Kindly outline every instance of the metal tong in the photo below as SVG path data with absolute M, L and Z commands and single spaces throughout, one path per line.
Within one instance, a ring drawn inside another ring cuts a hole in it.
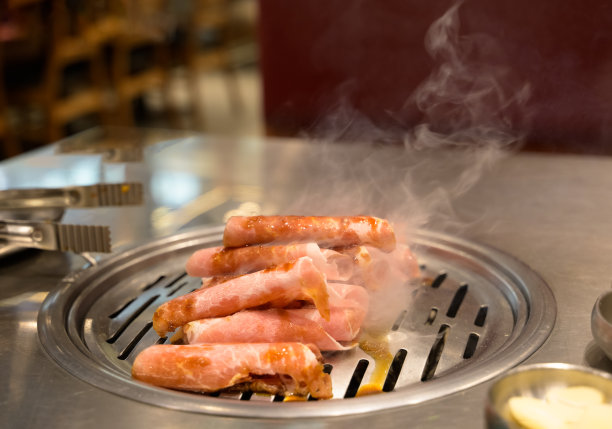
M 59 188 L 16 189 L 0 191 L 0 210 L 36 209 L 41 208 L 81 208 L 111 206 L 136 205 L 142 204 L 143 198 L 143 187 L 141 183 L 119 183 L 117 184 L 98 184 L 87 186 L 78 186 Z
M 69 251 L 78 253 L 91 252 L 109 253 L 111 249 L 110 231 L 108 226 L 74 225 L 43 221 L 0 220 L 0 239 L 15 247 L 25 247 L 52 250 Z
M 61 188 L 19 189 L 0 191 L 0 219 L 0 234 L 0 255 L 7 253 L 16 248 L 26 247 L 50 250 L 70 251 L 78 253 L 89 252 L 107 253 L 111 251 L 110 231 L 108 226 L 73 225 L 54 222 L 62 217 L 64 208 L 79 208 L 134 205 L 143 204 L 143 186 L 139 183 L 119 183 L 117 184 L 99 184 L 88 186 L 78 186 Z M 58 219 L 49 219 L 49 209 L 60 210 Z

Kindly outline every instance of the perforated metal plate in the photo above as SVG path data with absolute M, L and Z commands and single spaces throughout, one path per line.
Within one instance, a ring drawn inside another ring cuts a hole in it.
M 38 326 L 41 343 L 52 358 L 70 373 L 98 387 L 122 396 L 159 406 L 195 412 L 248 417 L 282 418 L 345 415 L 419 403 L 474 386 L 523 361 L 541 346 L 552 330 L 556 314 L 555 302 L 551 291 L 538 275 L 516 259 L 494 249 L 446 235 L 422 232 L 411 238 L 411 245 L 419 260 L 424 274 L 421 284 L 406 286 L 412 288 L 404 306 L 394 315 L 395 321 L 388 336 L 389 351 L 393 358 L 387 361 L 373 358 L 361 349 L 324 354 L 326 371 L 331 373 L 334 398 L 326 401 L 284 402 L 282 397 L 245 392 L 207 395 L 179 392 L 150 386 L 130 379 L 130 369 L 134 358 L 144 347 L 169 341 L 157 336 L 151 325 L 152 313 L 162 302 L 200 287 L 200 279 L 187 277 L 183 269 L 186 259 L 198 248 L 219 245 L 222 228 L 194 231 L 152 242 L 109 258 L 97 266 L 69 276 L 58 289 L 46 298 L 39 315 Z M 355 397 L 359 388 L 381 374 L 385 375 L 381 394 Z

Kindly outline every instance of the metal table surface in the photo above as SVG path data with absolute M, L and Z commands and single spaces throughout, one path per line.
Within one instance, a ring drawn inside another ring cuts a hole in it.
M 79 136 L 85 154 L 60 150 L 58 144 L 0 163 L 0 188 L 69 185 L 132 180 L 144 182 L 147 202 L 140 207 L 67 210 L 64 223 L 110 224 L 115 252 L 143 241 L 201 225 L 221 225 L 226 214 L 238 212 L 352 214 L 359 212 L 390 217 L 396 224 L 410 218 L 405 232 L 427 220 L 424 225 L 498 248 L 522 260 L 542 276 L 554 292 L 558 308 L 557 322 L 547 342 L 525 362 L 572 362 L 612 371 L 612 365 L 593 342 L 590 330 L 590 313 L 597 296 L 611 286 L 612 278 L 612 158 L 523 153 L 503 157 L 489 169 L 475 172 L 474 161 L 445 168 L 445 157 L 434 157 L 435 163 L 416 161 L 399 147 L 363 148 L 356 144 L 323 145 L 305 141 L 250 138 L 227 138 L 149 131 L 139 141 L 142 159 L 135 162 L 117 162 L 118 147 L 109 149 L 95 132 Z M 185 413 L 153 406 L 105 392 L 71 376 L 47 357 L 38 342 L 36 319 L 41 302 L 65 275 L 88 264 L 81 256 L 47 251 L 25 250 L 0 259 L 0 366 L 2 373 L 0 427 L 236 427 L 309 426 L 394 427 L 483 427 L 485 396 L 491 381 L 453 395 L 412 406 L 355 416 L 294 420 L 249 420 Z M 460 172 L 472 169 L 468 182 L 478 179 L 468 192 L 455 188 L 456 195 L 445 195 L 440 190 L 461 180 Z M 424 198 L 415 197 L 408 189 L 421 178 L 423 183 L 415 189 L 428 189 Z M 453 201 L 453 210 L 448 210 L 448 199 Z M 436 182 L 441 188 L 426 188 Z

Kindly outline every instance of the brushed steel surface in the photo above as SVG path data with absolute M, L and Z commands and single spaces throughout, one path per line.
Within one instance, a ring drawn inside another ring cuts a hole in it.
M 147 346 L 161 342 L 151 327 L 152 312 L 163 302 L 201 287 L 200 279 L 188 277 L 183 268 L 188 257 L 197 249 L 219 245 L 222 240 L 222 227 L 201 229 L 165 238 L 114 256 L 95 267 L 73 275 L 46 298 L 39 314 L 38 326 L 40 339 L 46 351 L 64 368 L 81 379 L 105 390 L 156 405 L 186 411 L 248 417 L 288 418 L 355 414 L 419 403 L 474 386 L 523 361 L 544 342 L 554 325 L 555 303 L 551 291 L 536 274 L 516 260 L 493 249 L 448 236 L 423 231 L 412 236 L 412 244 L 424 269 L 424 282 L 419 285 L 405 285 L 407 295 L 394 298 L 406 300 L 394 309 L 386 303 L 386 311 L 394 311 L 395 326 L 388 335 L 388 350 L 393 357 L 402 349 L 407 354 L 393 392 L 352 398 L 358 385 L 352 385 L 353 375 L 361 361 L 369 362 L 361 385 L 367 384 L 377 365 L 382 365 L 359 348 L 344 352 L 324 354 L 325 362 L 331 366 L 334 400 L 310 402 L 297 408 L 276 402 L 271 395 L 257 395 L 246 401 L 251 396 L 230 393 L 217 397 L 182 393 L 152 387 L 131 379 L 131 366 L 136 355 Z M 469 336 L 478 339 L 469 357 L 465 357 Z M 479 323 L 475 321 L 481 308 L 487 308 L 487 316 Z M 442 338 L 439 333 L 443 326 L 448 330 Z M 433 319 L 428 316 L 432 308 L 437 313 Z
M 336 190 L 364 189 L 363 181 L 382 175 L 403 178 L 406 174 L 394 149 L 379 148 L 379 158 L 368 158 L 351 145 L 335 146 L 348 162 L 367 158 L 367 162 L 385 161 L 384 168 L 351 176 L 352 186 L 338 189 L 338 183 L 326 176 L 323 183 L 308 183 L 309 175 L 322 176 L 330 149 L 302 141 L 266 139 L 222 139 L 206 136 L 172 138 L 166 135 L 144 149 L 144 162 L 106 165 L 95 155 L 53 155 L 54 146 L 0 163 L 0 187 L 32 186 L 30 179 L 52 173 L 64 181 L 56 186 L 84 185 L 93 182 L 139 181 L 145 185 L 145 204 L 141 207 L 104 208 L 88 211 L 66 211 L 64 222 L 111 225 L 113 243 L 119 247 L 178 232 L 183 227 L 221 224 L 227 212 L 257 206 L 263 213 L 297 213 L 296 204 L 301 202 L 304 212 L 332 212 L 324 195 L 332 188 Z M 612 158 L 521 153 L 506 157 L 482 175 L 472 190 L 452 200 L 455 223 L 435 218 L 427 226 L 500 249 L 527 264 L 551 286 L 557 305 L 557 319 L 550 337 L 525 363 L 561 362 L 612 371 L 612 364 L 591 338 L 590 313 L 597 297 L 611 286 L 612 231 L 609 215 L 612 211 Z M 240 418 L 207 416 L 154 406 L 106 392 L 74 377 L 46 356 L 37 338 L 37 313 L 46 295 L 69 273 L 86 265 L 85 259 L 71 254 L 25 250 L 0 260 L 0 364 L 5 376 L 0 396 L 3 411 L 0 415 L 0 427 L 148 427 L 221 428 L 240 427 L 248 422 Z M 491 380 L 460 392 L 419 404 L 352 416 L 292 419 L 290 427 L 394 427 L 410 425 L 421 428 L 458 427 L 484 427 L 484 409 Z M 388 186 L 390 198 L 364 199 L 374 214 L 385 215 L 385 206 L 401 200 L 398 187 Z M 249 428 L 285 427 L 286 419 L 248 419 Z M 73 174 L 84 166 L 97 166 L 86 183 Z M 335 201 L 341 204 L 334 213 L 344 214 L 349 206 L 335 193 Z M 408 217 L 411 213 L 409 204 L 398 212 Z M 350 201 L 362 203 L 352 195 Z

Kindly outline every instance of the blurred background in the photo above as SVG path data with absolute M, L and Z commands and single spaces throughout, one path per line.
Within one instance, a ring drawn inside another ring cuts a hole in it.
M 300 2 L 275 0 L 1 0 L 0 5 L 0 158 L 7 158 L 98 125 L 184 129 L 227 135 L 315 136 L 325 132 L 337 139 L 401 142 L 406 132 L 426 120 L 434 132 L 445 133 L 490 120 L 526 139 L 525 150 L 612 155 L 612 3 L 606 0 L 569 0 L 554 3 L 544 0 L 479 0 L 423 2 L 419 0 L 311 0 Z M 459 3 L 458 20 L 447 22 L 439 41 L 426 40 L 432 24 Z M 424 82 L 443 86 L 429 87 L 423 96 Z
M 99 125 L 199 130 L 222 135 L 240 134 L 257 135 L 261 133 L 261 98 L 256 29 L 257 25 L 257 5 L 255 0 L 9 0 L 0 2 L 0 137 L 3 159 Z

